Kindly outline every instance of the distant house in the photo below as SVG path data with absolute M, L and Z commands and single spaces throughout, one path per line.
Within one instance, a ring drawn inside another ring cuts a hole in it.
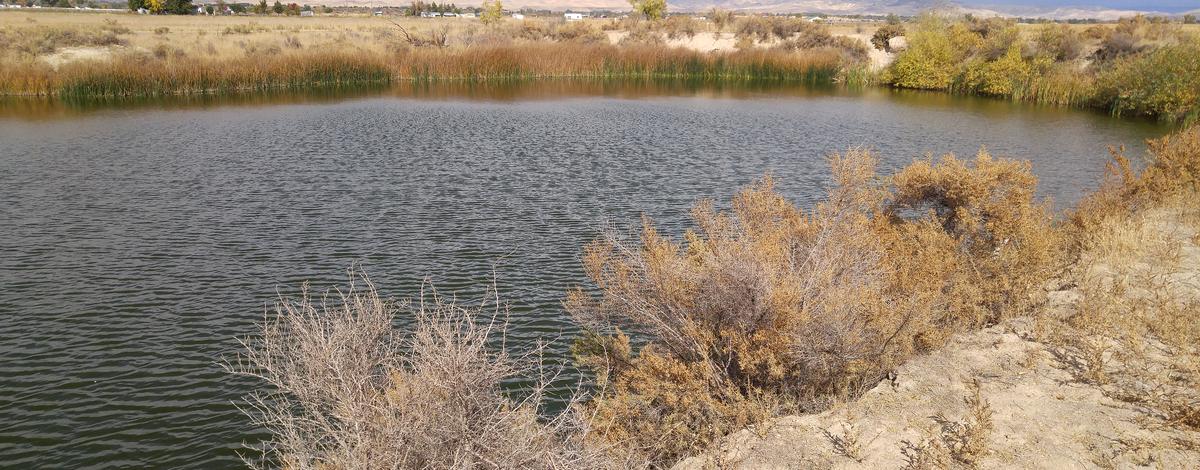
M 445 17 L 454 17 L 458 16 L 458 15 L 452 12 L 445 12 L 447 13 L 442 13 L 442 16 Z
M 585 16 L 581 13 L 564 13 L 564 17 L 566 21 L 578 21 L 583 19 Z
M 379 17 L 383 16 L 383 12 L 381 10 L 377 10 L 373 12 L 373 16 L 375 16 Z
M 301 17 L 312 17 L 314 16 L 314 12 L 310 10 L 305 10 L 307 11 L 301 11 L 300 14 Z
M 516 20 L 521 20 L 525 19 L 525 15 L 524 15 L 520 13 L 512 13 L 511 17 Z
M 475 18 L 476 14 L 475 13 L 467 12 L 468 13 L 463 13 L 458 15 L 459 17 L 468 18 Z
M 437 12 L 433 12 L 425 11 L 426 12 L 421 12 L 420 16 L 424 18 L 432 18 L 441 16 L 441 13 Z

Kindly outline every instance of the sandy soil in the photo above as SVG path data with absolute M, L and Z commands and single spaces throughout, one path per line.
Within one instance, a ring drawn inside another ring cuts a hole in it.
M 978 468 L 1033 468 L 1056 469 L 1089 468 L 1200 468 L 1200 432 L 1167 425 L 1159 415 L 1135 399 L 1115 399 L 1144 384 L 1140 371 L 1179 366 L 1169 354 L 1156 353 L 1152 339 L 1144 343 L 1148 352 L 1134 363 L 1108 356 L 1105 371 L 1112 379 L 1103 386 L 1081 378 L 1079 356 L 1066 348 L 1034 340 L 1038 322 L 1024 318 L 958 337 L 943 349 L 905 364 L 894 371 L 893 379 L 882 382 L 857 400 L 818 414 L 786 417 L 727 436 L 710 452 L 681 461 L 675 469 L 728 468 L 906 468 L 922 445 L 953 440 L 955 423 L 967 422 L 969 384 L 978 380 L 980 395 L 991 409 L 992 427 L 986 438 L 987 455 L 976 462 Z M 1130 235 L 1144 245 L 1149 236 L 1178 249 L 1180 271 L 1173 274 L 1166 289 L 1177 299 L 1200 295 L 1200 241 L 1196 223 L 1180 223 L 1180 214 L 1160 209 L 1144 216 L 1142 233 Z M 1081 307 L 1078 287 L 1051 291 L 1042 318 L 1062 318 Z M 1145 256 L 1121 261 L 1125 266 L 1111 266 L 1119 257 L 1106 256 L 1109 265 L 1093 264 L 1087 271 L 1103 276 L 1155 268 L 1153 258 Z M 947 456 L 950 466 L 962 466 Z
M 107 47 L 69 47 L 60 49 L 54 53 L 40 58 L 53 67 L 57 68 L 64 64 L 75 61 L 84 60 L 101 60 L 108 59 L 114 52 L 113 48 Z

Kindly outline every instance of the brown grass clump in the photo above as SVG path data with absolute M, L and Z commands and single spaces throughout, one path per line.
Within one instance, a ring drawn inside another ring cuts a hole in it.
M 1124 155 L 1124 148 L 1112 149 L 1113 160 L 1108 164 L 1104 180 L 1100 188 L 1082 201 L 1069 217 L 1076 232 L 1075 237 L 1086 245 L 1088 235 L 1113 218 L 1124 218 L 1146 209 L 1164 205 L 1168 202 L 1200 192 L 1200 126 L 1193 126 L 1177 133 L 1148 141 L 1149 158 L 1145 169 L 1139 173 L 1133 170 L 1130 159 Z
M 1149 143 L 1150 161 L 1142 172 L 1133 171 L 1127 159 L 1118 151 L 1102 189 L 1083 202 L 1070 218 L 1078 261 L 1070 276 L 1079 300 L 1064 312 L 1047 312 L 1047 339 L 1064 347 L 1063 355 L 1075 366 L 1080 379 L 1102 386 L 1105 393 L 1125 401 L 1140 403 L 1167 424 L 1200 430 L 1200 326 L 1200 273 L 1196 247 L 1200 242 L 1200 211 L 1193 202 L 1200 187 L 1200 130 L 1194 127 Z
M 264 380 L 271 388 L 249 397 L 248 415 L 274 435 L 263 444 L 264 460 L 248 459 L 248 463 L 304 469 L 329 468 L 381 469 L 386 468 L 607 468 L 616 466 L 583 445 L 582 423 L 571 410 L 545 420 L 539 419 L 540 386 L 525 397 L 514 401 L 504 394 L 502 383 L 513 378 L 539 374 L 541 364 L 536 351 L 514 358 L 488 346 L 504 334 L 504 323 L 498 310 L 488 314 L 478 309 L 465 309 L 434 296 L 428 304 L 424 296 L 416 307 L 383 300 L 365 278 L 352 279 L 349 290 L 315 298 L 306 291 L 297 299 L 280 299 L 273 315 L 262 324 L 261 336 L 244 340 L 246 351 L 226 367 L 230 371 Z M 393 328 L 393 319 L 401 311 L 415 324 L 402 332 Z
M 1054 233 L 1043 207 L 1033 201 L 1033 180 L 1027 166 L 981 155 L 972 168 L 948 156 L 942 163 L 920 162 L 889 179 L 877 177 L 870 152 L 855 150 L 831 158 L 836 185 L 825 200 L 810 211 L 799 209 L 774 192 L 769 178 L 734 197 L 732 213 L 716 213 L 711 203 L 702 203 L 692 212 L 695 225 L 679 243 L 663 236 L 645 219 L 639 242 L 633 243 L 613 233 L 589 246 L 584 257 L 586 271 L 601 293 L 594 297 L 577 290 L 568 297 L 568 310 L 593 332 L 574 346 L 581 363 L 597 370 L 599 391 L 591 405 L 595 433 L 664 465 L 728 432 L 753 424 L 774 413 L 819 409 L 832 397 L 849 397 L 871 386 L 890 369 L 914 353 L 939 346 L 951 332 L 976 326 L 1027 308 L 1029 293 L 1051 270 L 1036 263 L 1051 263 Z M 624 330 L 635 331 L 651 340 L 636 355 Z

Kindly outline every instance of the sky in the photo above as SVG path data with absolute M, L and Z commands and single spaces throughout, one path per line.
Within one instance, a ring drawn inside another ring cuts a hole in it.
M 1200 8 L 1200 0 L 958 0 L 957 3 L 965 5 L 982 7 L 1000 5 L 1042 7 L 1047 8 L 1068 7 L 1094 7 L 1116 9 L 1174 12 L 1188 11 Z

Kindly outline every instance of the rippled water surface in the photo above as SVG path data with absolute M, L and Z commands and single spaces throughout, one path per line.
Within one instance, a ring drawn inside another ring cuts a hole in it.
M 994 154 L 1031 160 L 1043 192 L 1063 208 L 1095 184 L 1110 145 L 1125 144 L 1140 153 L 1142 139 L 1166 132 L 1155 126 L 1088 113 L 932 95 L 875 91 L 849 95 L 796 90 L 728 90 L 552 86 L 507 89 L 421 89 L 338 98 L 143 104 L 100 109 L 59 105 L 0 104 L 0 466 L 72 468 L 103 467 L 236 467 L 240 445 L 262 437 L 232 405 L 252 384 L 225 374 L 215 362 L 236 350 L 235 336 L 249 334 L 277 292 L 295 292 L 304 279 L 321 289 L 344 281 L 346 268 L 359 262 L 387 296 L 410 297 L 427 276 L 443 292 L 476 299 L 495 271 L 501 296 L 512 304 L 512 344 L 555 339 L 553 353 L 560 358 L 574 329 L 558 304 L 566 289 L 581 282 L 579 248 L 607 223 L 628 227 L 644 212 L 674 232 L 684 225 L 688 208 L 700 197 L 725 201 L 740 187 L 770 171 L 782 192 L 801 204 L 811 204 L 828 182 L 824 154 L 858 144 L 876 148 L 891 169 L 927 152 L 971 154 L 983 144 Z

